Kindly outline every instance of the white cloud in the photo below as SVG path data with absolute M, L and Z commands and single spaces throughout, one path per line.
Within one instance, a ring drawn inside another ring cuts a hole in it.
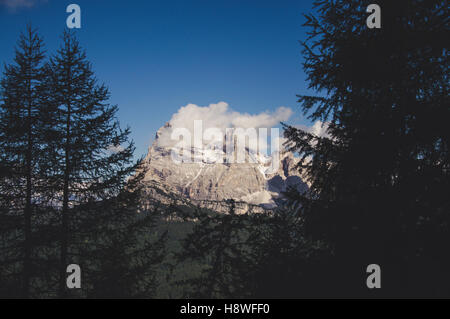
M 282 121 L 287 121 L 292 114 L 292 110 L 290 108 L 280 107 L 273 113 L 267 111 L 259 114 L 253 115 L 246 113 L 239 113 L 230 109 L 228 104 L 224 102 L 221 102 L 204 107 L 193 104 L 189 104 L 179 109 L 177 113 L 173 115 L 170 122 L 173 127 L 181 127 L 188 128 L 193 127 L 193 120 L 202 120 L 204 128 L 210 128 L 214 127 L 219 128 L 249 128 L 272 127 L 277 125 Z
M 205 163 L 213 163 L 223 160 L 223 147 L 229 147 L 225 142 L 225 134 L 229 133 L 239 137 L 241 142 L 237 149 L 237 155 L 242 154 L 245 163 L 245 151 L 241 148 L 243 139 L 245 139 L 244 146 L 250 150 L 250 157 L 257 162 L 266 164 L 270 163 L 270 167 L 265 167 L 270 171 L 277 171 L 279 163 L 278 159 L 286 140 L 282 135 L 282 129 L 271 132 L 272 128 L 277 128 L 281 122 L 288 122 L 294 112 L 288 107 L 280 107 L 273 111 L 267 111 L 256 114 L 243 113 L 232 110 L 226 102 L 220 102 L 206 106 L 199 106 L 195 104 L 189 104 L 180 108 L 171 118 L 167 125 L 161 128 L 158 132 L 154 146 L 158 147 L 171 148 L 176 155 L 173 159 L 179 162 L 201 161 Z M 296 125 L 296 127 L 321 137 L 329 137 L 327 131 L 329 123 L 318 121 L 311 126 Z M 200 132 L 199 136 L 193 132 Z M 201 120 L 201 129 L 198 125 Z
M 120 145 L 110 145 L 107 149 L 106 151 L 110 154 L 114 154 L 119 153 L 124 151 L 124 148 Z
M 267 128 L 270 137 L 270 129 L 279 125 L 280 122 L 287 121 L 293 113 L 291 109 L 286 107 L 280 107 L 273 112 L 266 111 L 258 114 L 241 113 L 232 110 L 227 103 L 223 102 L 206 106 L 200 106 L 193 104 L 189 104 L 180 108 L 177 113 L 174 114 L 169 122 L 171 127 L 160 128 L 158 142 L 158 146 L 169 147 L 173 146 L 177 141 L 171 138 L 173 130 L 182 128 L 188 130 L 193 136 L 194 128 L 194 121 L 201 120 L 203 132 L 208 129 L 216 128 L 224 134 L 227 128 L 235 129 L 238 128 L 246 129 L 253 128 L 257 130 L 261 128 Z M 267 145 L 260 145 L 259 143 L 260 150 L 267 148 Z
M 330 137 L 327 131 L 328 130 L 329 122 L 316 121 L 312 126 L 299 125 L 295 127 L 317 136 L 320 137 Z
M 14 12 L 22 8 L 30 8 L 40 3 L 46 2 L 49 0 L 0 0 L 0 5 L 1 5 L 7 8 L 10 12 Z
M 316 121 L 312 126 L 300 125 L 296 125 L 295 127 L 318 137 L 328 138 L 332 138 L 331 137 L 327 131 L 330 123 L 328 122 Z M 311 162 L 313 158 L 312 156 L 309 156 L 305 158 L 306 163 L 307 163 Z M 314 147 L 317 143 L 317 140 L 313 140 L 310 145 Z M 304 180 L 307 181 L 308 186 L 310 186 L 310 182 L 308 180 L 307 176 L 304 176 Z

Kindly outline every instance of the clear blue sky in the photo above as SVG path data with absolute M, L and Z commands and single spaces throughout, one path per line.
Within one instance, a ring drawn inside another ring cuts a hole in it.
M 301 47 L 298 41 L 305 38 L 305 29 L 300 26 L 305 21 L 301 14 L 311 11 L 312 1 L 255 1 L 251 0 L 163 1 L 41 0 L 0 0 L 0 63 L 11 63 L 16 41 L 28 22 L 39 29 L 49 52 L 53 53 L 59 45 L 60 36 L 66 27 L 66 6 L 72 3 L 80 5 L 82 12 L 82 29 L 77 31 L 80 41 L 93 65 L 97 78 L 108 85 L 112 93 L 111 102 L 120 106 L 119 117 L 122 126 L 129 125 L 137 148 L 136 156 L 144 155 L 156 131 L 182 106 L 191 103 L 204 106 L 221 101 L 229 103 L 232 109 L 240 112 L 257 113 L 283 106 L 291 107 L 296 113 L 289 122 L 299 124 L 310 124 L 302 117 L 295 94 L 307 93 L 307 85 L 302 67 Z M 21 5 L 14 9 L 6 8 L 5 2 Z

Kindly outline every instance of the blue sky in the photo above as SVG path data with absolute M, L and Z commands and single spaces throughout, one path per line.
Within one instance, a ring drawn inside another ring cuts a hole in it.
M 308 93 L 302 66 L 301 48 L 298 41 L 305 38 L 305 29 L 300 26 L 304 20 L 301 14 L 311 11 L 312 1 L 255 1 L 251 0 L 229 1 L 164 1 L 40 0 L 0 0 L 0 60 L 1 64 L 11 62 L 19 34 L 29 22 L 39 29 L 49 52 L 53 53 L 60 43 L 60 37 L 66 26 L 66 7 L 73 2 L 81 6 L 82 14 L 82 28 L 76 31 L 99 80 L 107 84 L 112 94 L 111 103 L 120 105 L 118 116 L 122 126 L 129 125 L 137 148 L 136 156 L 145 155 L 157 129 L 166 123 L 180 107 L 192 103 L 203 106 L 222 101 L 227 102 L 234 111 L 254 114 L 284 106 L 295 110 L 288 123 L 310 125 L 302 115 L 295 95 Z

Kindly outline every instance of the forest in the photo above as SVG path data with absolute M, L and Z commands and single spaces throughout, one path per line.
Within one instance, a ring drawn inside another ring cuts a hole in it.
M 300 41 L 308 85 L 317 95 L 298 95 L 299 113 L 328 124 L 327 136 L 319 136 L 283 122 L 285 146 L 301 159 L 297 168 L 310 184 L 307 194 L 290 189 L 285 195 L 289 199 L 284 205 L 258 213 L 236 213 L 237 202 L 230 199 L 219 204 L 226 212 L 204 207 L 166 192 L 157 185 L 144 183 L 145 168 L 140 160 L 134 160 L 135 146 L 130 137 L 131 127 L 121 127 L 117 116 L 118 106 L 109 103 L 112 92 L 98 79 L 75 31 L 65 31 L 56 52 L 48 52 L 37 28 L 26 25 L 17 43 L 14 60 L 5 62 L 0 84 L 0 298 L 328 298 L 332 297 L 383 298 L 450 297 L 450 221 L 449 100 L 448 3 L 441 0 L 377 1 L 383 11 L 382 28 L 368 29 L 365 22 L 367 2 L 316 0 L 314 6 L 316 14 L 306 14 L 303 25 L 308 31 L 308 37 Z M 377 263 L 382 269 L 382 289 L 368 289 L 366 268 Z M 71 264 L 81 265 L 82 284 L 80 289 L 67 289 L 67 267 Z

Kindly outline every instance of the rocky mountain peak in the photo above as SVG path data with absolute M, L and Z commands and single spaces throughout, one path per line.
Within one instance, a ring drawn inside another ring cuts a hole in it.
M 208 161 L 211 150 L 200 150 L 192 148 L 191 152 L 194 159 L 199 153 L 202 157 L 202 161 L 181 162 L 175 162 L 172 157 L 172 146 L 159 142 L 164 132 L 172 126 L 167 122 L 156 134 L 156 138 L 149 150 L 145 159 L 146 173 L 144 181 L 158 184 L 166 191 L 194 201 L 223 201 L 231 199 L 268 208 L 276 207 L 279 202 L 283 200 L 283 194 L 289 187 L 293 187 L 302 192 L 306 190 L 308 186 L 302 180 L 295 167 L 298 161 L 291 152 L 283 151 L 272 156 L 278 156 L 279 164 L 276 171 L 269 169 L 274 162 L 274 158 L 252 151 L 248 148 L 245 148 L 246 163 L 230 163 L 216 159 L 226 158 L 225 149 L 215 149 L 213 159 Z

